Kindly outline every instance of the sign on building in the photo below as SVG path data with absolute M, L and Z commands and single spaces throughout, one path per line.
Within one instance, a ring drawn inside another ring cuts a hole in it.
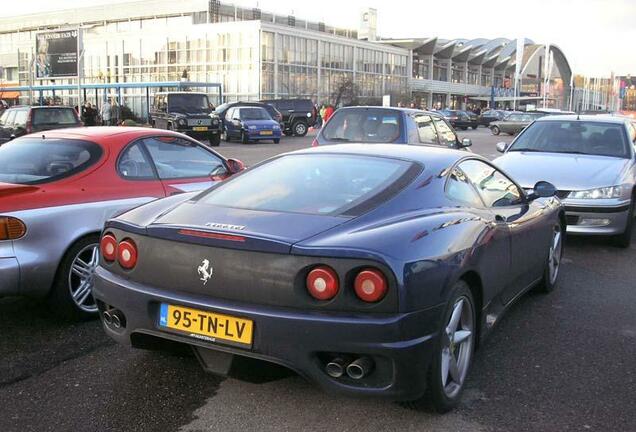
M 77 30 L 68 30 L 66 31 L 60 31 L 40 33 L 36 35 L 36 46 L 35 75 L 37 79 L 41 79 L 65 77 L 76 77 L 78 68 L 78 34 Z

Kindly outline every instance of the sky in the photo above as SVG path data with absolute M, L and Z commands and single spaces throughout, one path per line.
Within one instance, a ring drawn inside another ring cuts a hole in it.
M 425 0 L 410 1 L 406 0 L 322 0 L 310 1 L 288 0 L 235 0 L 230 2 L 241 6 L 254 7 L 283 14 L 295 14 L 298 18 L 324 22 L 330 25 L 357 28 L 361 11 L 367 7 L 375 7 L 378 11 L 378 31 L 380 36 L 389 38 L 437 36 L 444 39 L 467 38 L 492 38 L 503 37 L 511 39 L 526 37 L 537 43 L 554 43 L 563 50 L 574 72 L 578 74 L 609 77 L 612 72 L 618 75 L 636 74 L 636 56 L 633 44 L 636 40 L 636 0 Z M 102 4 L 114 4 L 127 0 L 23 0 L 14 2 L 3 0 L 0 12 L 0 17 Z

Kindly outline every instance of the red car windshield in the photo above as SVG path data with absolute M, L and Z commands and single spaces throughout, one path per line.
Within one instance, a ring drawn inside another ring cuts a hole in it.
M 43 139 L 37 138 L 18 138 L 0 147 L 0 182 L 18 184 L 38 184 L 47 183 L 67 177 L 84 170 L 98 161 L 103 152 L 100 146 L 91 142 L 77 140 L 48 138 Z

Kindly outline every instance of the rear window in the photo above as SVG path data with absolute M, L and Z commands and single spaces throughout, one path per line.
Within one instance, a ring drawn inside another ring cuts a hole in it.
M 240 109 L 240 118 L 243 120 L 271 120 L 270 116 L 264 108 L 256 107 L 250 107 L 248 108 L 244 107 Z
M 45 138 L 47 139 L 19 138 L 0 147 L 0 182 L 19 184 L 39 184 L 46 183 L 61 179 L 82 171 L 99 160 L 102 154 L 101 146 L 91 142 L 76 140 Z
M 318 215 L 356 214 L 374 207 L 396 193 L 405 180 L 410 181 L 419 167 L 409 162 L 384 158 L 361 156 L 313 154 L 309 155 L 290 155 L 281 157 L 254 168 L 214 188 L 200 199 L 200 203 L 227 207 L 265 211 L 288 212 Z
M 33 109 L 32 116 L 32 123 L 34 126 L 51 125 L 76 125 L 78 122 L 74 109 L 70 108 L 46 108 L 42 109 Z
M 514 142 L 509 151 L 527 151 L 557 153 L 584 154 L 625 158 L 631 157 L 623 125 L 610 123 L 575 121 L 541 121 L 531 124 Z
M 391 143 L 396 141 L 400 138 L 402 127 L 402 115 L 400 111 L 378 108 L 362 108 L 360 109 L 345 109 L 336 111 L 322 131 L 321 136 L 324 140 L 334 142 L 379 143 Z

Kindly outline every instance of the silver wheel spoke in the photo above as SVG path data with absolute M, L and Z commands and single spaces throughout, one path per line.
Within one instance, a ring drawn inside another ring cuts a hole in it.
M 94 247 L 92 253 L 91 260 L 89 264 L 93 267 L 94 267 L 98 264 L 99 260 L 99 249 L 96 247 Z
M 454 382 L 458 384 L 461 384 L 461 377 L 457 363 L 455 356 L 451 353 L 450 362 L 449 360 L 450 370 L 450 374 Z
M 91 286 L 90 281 L 86 280 L 84 280 L 73 294 L 73 296 L 74 300 L 78 302 L 79 305 L 83 302 L 79 300 L 81 299 L 85 299 L 86 294 L 91 292 L 90 291 Z
M 447 327 L 447 331 L 449 334 L 453 334 L 457 328 L 461 317 L 463 306 L 463 300 L 461 300 L 455 304 L 454 309 Z
M 453 336 L 453 340 L 454 344 L 458 345 L 462 343 L 468 339 L 471 336 L 472 332 L 468 330 L 459 330 L 455 332 Z
M 442 386 L 446 386 L 448 379 L 450 364 L 452 360 L 448 348 L 444 348 L 442 352 L 442 360 L 441 364 L 442 374 Z
M 72 271 L 81 278 L 89 277 L 92 272 L 90 265 L 81 260 L 82 259 L 77 258 L 73 264 L 72 267 Z

